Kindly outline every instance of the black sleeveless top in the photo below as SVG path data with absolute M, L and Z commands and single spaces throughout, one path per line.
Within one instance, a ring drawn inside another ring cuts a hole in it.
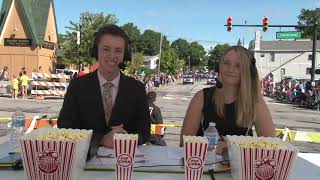
M 213 122 L 216 123 L 216 127 L 220 135 L 224 136 L 229 135 L 245 135 L 248 129 L 249 128 L 240 127 L 236 124 L 236 120 L 235 103 L 227 104 L 225 104 L 224 111 L 225 109 L 224 117 L 225 115 L 224 119 L 220 118 L 217 113 L 215 105 L 212 101 L 212 97 L 215 90 L 215 87 L 211 87 L 209 88 L 205 88 L 203 89 L 204 97 L 204 104 L 202 112 L 203 114 L 203 121 L 200 125 L 200 127 L 197 134 L 199 136 L 203 136 L 205 131 L 209 125 L 209 122 Z M 248 135 L 253 136 L 252 129 L 250 129 Z

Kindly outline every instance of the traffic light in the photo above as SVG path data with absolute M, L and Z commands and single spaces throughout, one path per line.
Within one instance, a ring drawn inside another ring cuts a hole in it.
M 268 29 L 268 18 L 266 17 L 264 17 L 263 22 L 263 30 L 265 33 Z
M 230 17 L 228 17 L 227 22 L 227 30 L 229 33 L 232 29 L 232 18 Z

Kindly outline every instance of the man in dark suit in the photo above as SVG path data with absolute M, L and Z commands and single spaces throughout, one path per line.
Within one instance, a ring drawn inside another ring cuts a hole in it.
M 139 135 L 139 145 L 148 141 L 150 136 L 150 119 L 146 97 L 146 92 L 144 86 L 141 82 L 135 80 L 122 74 L 119 68 L 123 62 L 131 60 L 130 43 L 127 35 L 122 29 L 115 25 L 109 25 L 100 29 L 95 33 L 92 47 L 90 50 L 91 56 L 97 59 L 99 66 L 98 70 L 83 76 L 75 79 L 70 82 L 58 120 L 58 128 L 93 129 L 93 135 L 89 151 L 89 157 L 95 155 L 98 145 L 102 145 L 106 147 L 113 148 L 113 137 L 115 133 L 130 133 Z

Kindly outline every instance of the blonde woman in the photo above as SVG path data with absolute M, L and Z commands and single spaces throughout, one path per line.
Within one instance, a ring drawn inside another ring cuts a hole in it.
M 220 136 L 231 135 L 252 135 L 252 126 L 254 125 L 258 136 L 266 136 L 275 137 L 275 131 L 270 113 L 267 106 L 260 93 L 260 84 L 254 57 L 250 51 L 240 46 L 232 46 L 225 51 L 219 64 L 219 81 L 222 85 L 215 87 L 205 88 L 196 93 L 190 103 L 186 113 L 181 132 L 180 144 L 182 145 L 182 135 L 196 135 L 203 136 L 203 134 L 210 122 L 215 122 Z M 218 146 L 218 153 L 221 148 L 225 147 L 225 143 L 220 143 Z

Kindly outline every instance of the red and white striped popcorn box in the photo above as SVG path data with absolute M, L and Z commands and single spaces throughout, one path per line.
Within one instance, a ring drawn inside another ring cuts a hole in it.
M 47 128 L 42 128 L 35 130 L 21 138 L 20 141 L 21 151 L 24 169 L 28 180 L 73 180 L 77 179 L 77 176 L 84 167 L 89 146 L 92 134 L 92 130 L 67 129 Z M 50 139 L 43 139 L 38 137 L 42 136 L 42 137 L 51 132 L 60 132 L 62 131 L 67 132 L 71 134 L 76 133 L 80 133 L 85 135 L 83 139 L 75 140 L 74 141 L 68 140 L 63 140 L 60 138 L 56 140 Z
M 207 138 L 203 137 L 195 136 L 183 136 L 185 153 L 184 159 L 185 171 L 185 179 L 188 180 L 202 180 L 203 172 L 204 168 L 205 168 L 204 164 L 207 151 L 208 142 Z
M 286 142 L 285 142 L 278 138 L 256 137 L 234 136 L 227 136 L 228 146 L 228 150 L 231 168 L 232 175 L 233 179 L 242 180 L 285 180 L 289 179 L 291 171 L 295 161 L 298 151 L 298 149 Z M 244 142 L 257 142 L 262 140 L 265 142 L 270 142 L 276 144 L 280 146 L 274 147 L 257 147 L 243 146 L 239 146 L 239 143 Z
M 131 180 L 133 171 L 134 160 L 137 148 L 138 140 L 138 135 L 136 134 L 115 134 L 114 137 L 114 151 L 116 159 L 115 167 L 116 175 L 116 179 L 119 180 Z

